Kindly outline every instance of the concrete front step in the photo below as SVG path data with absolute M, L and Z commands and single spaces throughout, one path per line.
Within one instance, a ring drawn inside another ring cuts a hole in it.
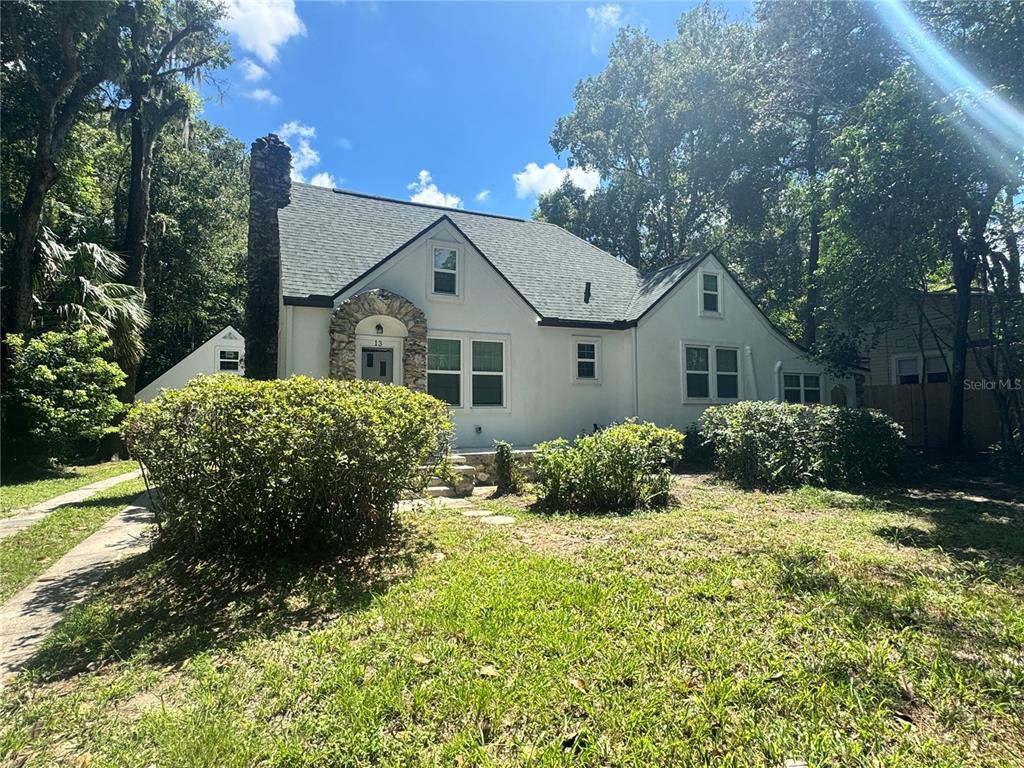
M 444 485 L 429 485 L 422 492 L 424 496 L 432 498 L 445 497 L 455 497 L 455 491 L 450 486 Z

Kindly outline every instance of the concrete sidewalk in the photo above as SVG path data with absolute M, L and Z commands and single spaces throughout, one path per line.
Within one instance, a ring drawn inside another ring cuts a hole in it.
M 15 512 L 12 516 L 0 519 L 0 540 L 12 535 L 37 522 L 58 508 L 83 501 L 101 491 L 121 483 L 141 476 L 141 469 L 133 471 L 95 482 Z
M 124 558 L 145 551 L 150 545 L 153 517 L 147 506 L 147 494 L 143 493 L 132 504 L 110 520 L 97 532 L 82 542 L 54 564 L 35 581 L 18 592 L 0 608 L 0 679 L 20 668 L 29 660 L 71 606 L 83 600 L 111 565 Z

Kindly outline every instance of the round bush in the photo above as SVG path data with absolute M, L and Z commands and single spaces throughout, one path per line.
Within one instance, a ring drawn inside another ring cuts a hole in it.
M 349 545 L 388 518 L 402 490 L 421 482 L 418 466 L 437 459 L 448 450 L 452 429 L 448 408 L 437 399 L 400 387 L 360 381 L 316 380 L 304 377 L 259 382 L 232 375 L 199 377 L 180 390 L 166 392 L 151 403 L 136 405 L 122 426 L 127 444 L 159 489 L 157 508 L 161 537 L 181 547 L 210 552 L 278 550 L 313 545 Z
M 601 430 L 592 435 L 580 438 L 572 446 L 564 438 L 539 444 L 534 458 L 537 474 L 545 505 L 558 510 L 584 513 L 615 511 L 623 512 L 663 505 L 667 502 L 670 483 L 670 470 L 678 461 L 682 451 L 684 436 L 676 430 L 657 427 L 653 424 L 628 421 Z
M 115 428 L 110 424 L 126 410 L 116 394 L 126 378 L 117 364 L 105 360 L 112 344 L 96 330 L 79 330 L 72 332 L 47 332 L 28 340 L 12 333 L 5 339 L 10 355 L 0 398 L 2 413 L 2 450 L 5 465 L 23 462 L 43 462 L 50 459 L 67 460 L 81 453 L 84 444 L 93 443 Z

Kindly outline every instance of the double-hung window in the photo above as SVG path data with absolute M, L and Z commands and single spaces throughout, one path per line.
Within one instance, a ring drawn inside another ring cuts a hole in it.
M 701 275 L 701 314 L 716 315 L 721 314 L 720 280 L 718 273 L 704 272 Z
M 943 383 L 949 381 L 949 373 L 944 358 L 939 356 L 925 358 L 925 379 L 926 383 Z
M 461 407 L 461 341 L 457 339 L 427 338 L 427 393 L 454 407 Z
M 896 383 L 901 384 L 920 384 L 920 364 L 918 356 L 905 356 L 907 357 L 896 358 L 894 362 L 894 370 Z
M 236 350 L 218 350 L 218 371 L 240 372 L 240 352 Z
M 504 341 L 474 340 L 471 343 L 471 372 L 472 405 L 501 407 L 505 405 Z
M 458 292 L 458 249 L 446 246 L 433 246 L 432 265 L 432 291 L 436 294 L 455 296 Z
M 690 399 L 710 399 L 710 380 L 709 347 L 685 346 L 685 375 L 686 397 Z
M 595 382 L 600 380 L 600 342 L 596 337 L 589 339 L 574 339 L 575 359 L 575 380 L 583 382 Z
M 817 374 L 788 374 L 783 375 L 783 398 L 786 403 L 797 403 L 812 404 L 821 402 L 821 377 Z
M 685 374 L 685 399 L 694 399 L 738 400 L 740 393 L 740 374 L 738 349 L 726 347 L 685 345 L 684 352 Z
M 739 399 L 739 361 L 737 349 L 723 348 L 716 348 L 715 353 L 716 383 L 716 394 L 718 399 Z

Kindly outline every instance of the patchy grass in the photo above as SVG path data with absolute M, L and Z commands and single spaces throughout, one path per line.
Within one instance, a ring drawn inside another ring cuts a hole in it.
M 40 574 L 80 542 L 96 531 L 108 520 L 129 504 L 144 488 L 143 480 L 139 479 L 120 483 L 81 502 L 59 508 L 32 525 L 0 541 L 0 602 L 4 601 Z
M 4 477 L 3 484 L 0 488 L 0 517 L 7 517 L 15 510 L 28 507 L 95 482 L 129 472 L 138 467 L 134 461 L 116 461 L 82 466 L 72 466 L 46 472 L 42 476 L 34 475 L 30 477 Z
M 514 526 L 494 528 L 441 507 L 404 513 L 387 539 L 368 552 L 310 562 L 197 562 L 151 553 L 123 565 L 59 627 L 31 668 L 7 688 L 0 713 L 0 757 L 30 765 L 68 764 L 87 751 L 95 764 L 176 766 L 657 765 L 781 766 L 787 758 L 818 766 L 1021 766 L 1024 745 L 1024 507 L 1010 502 L 902 494 L 867 496 L 806 489 L 777 495 L 744 492 L 702 480 L 679 488 L 679 508 L 659 513 L 593 518 L 538 515 L 521 498 L 483 502 L 518 519 Z

